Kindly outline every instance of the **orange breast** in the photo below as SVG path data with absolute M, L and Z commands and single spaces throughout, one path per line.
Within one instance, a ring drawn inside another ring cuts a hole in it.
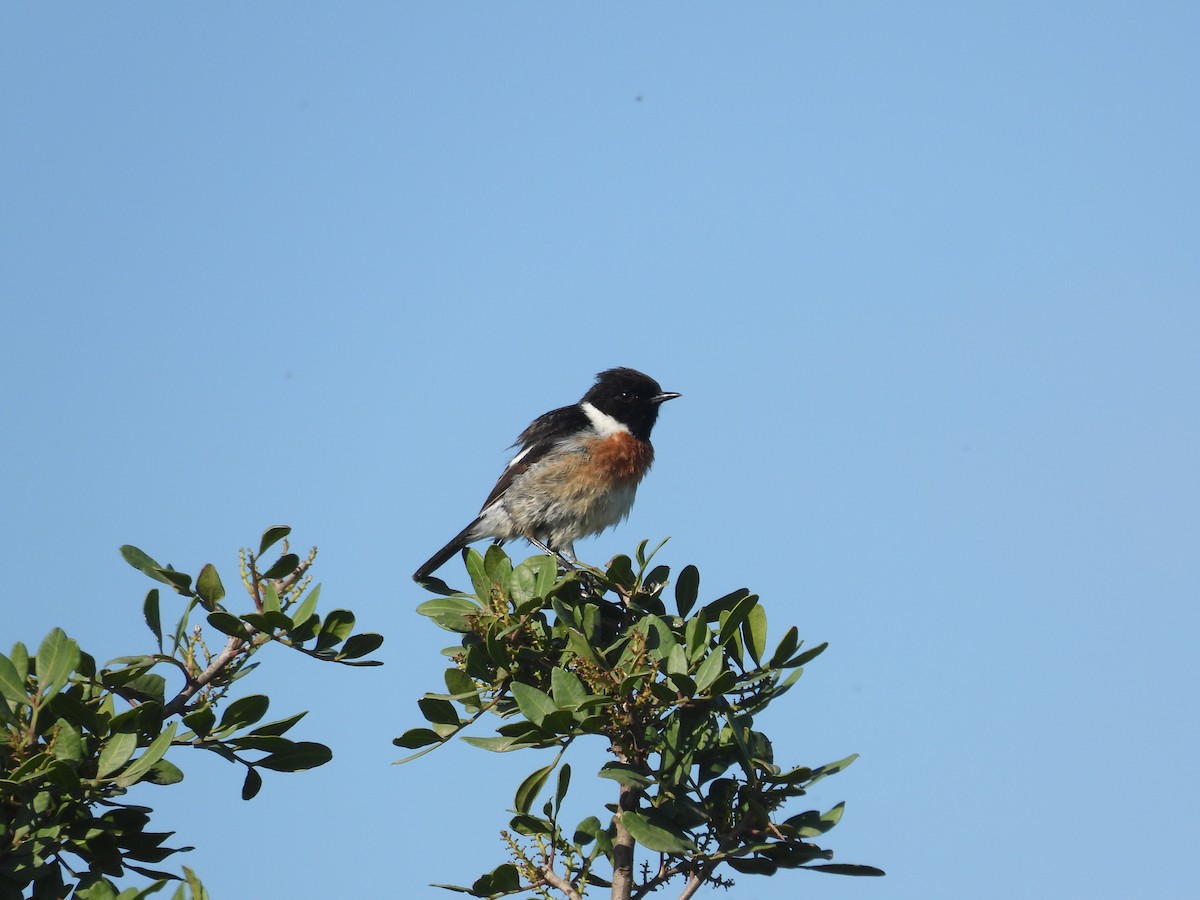
M 648 442 L 641 441 L 626 432 L 618 432 L 587 444 L 588 460 L 583 465 L 581 475 L 595 481 L 597 487 L 609 485 L 615 482 L 636 485 L 649 469 L 653 460 L 653 449 Z

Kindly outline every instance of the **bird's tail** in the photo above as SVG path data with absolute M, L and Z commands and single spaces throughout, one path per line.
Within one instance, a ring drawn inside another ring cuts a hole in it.
M 475 539 L 472 533 L 478 523 L 478 518 L 465 528 L 453 539 L 416 570 L 413 575 L 413 580 L 419 584 L 426 582 L 433 573 L 448 561 L 452 557 Z

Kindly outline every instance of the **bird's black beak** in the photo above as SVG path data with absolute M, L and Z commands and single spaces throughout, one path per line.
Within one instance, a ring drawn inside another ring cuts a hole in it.
M 671 392 L 663 392 L 650 397 L 651 403 L 658 404 L 680 397 L 681 393 Z

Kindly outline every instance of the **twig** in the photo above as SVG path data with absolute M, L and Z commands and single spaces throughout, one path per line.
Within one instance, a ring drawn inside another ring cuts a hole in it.
M 705 879 L 697 872 L 693 872 L 689 877 L 688 882 L 679 896 L 678 900 L 688 900 L 695 895 L 695 894 L 702 885 Z
M 181 713 L 191 698 L 216 678 L 246 647 L 256 633 L 256 629 L 247 624 L 245 637 L 229 636 L 225 647 L 209 664 L 203 672 L 191 679 L 177 695 L 164 706 L 163 713 L 164 717 Z
M 582 900 L 582 897 L 572 884 L 553 870 L 549 865 L 541 868 L 540 872 L 543 880 L 551 886 L 562 892 L 570 900 Z

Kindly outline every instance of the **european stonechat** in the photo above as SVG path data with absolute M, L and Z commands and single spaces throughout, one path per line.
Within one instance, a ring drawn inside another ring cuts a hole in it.
M 574 540 L 602 532 L 627 517 L 634 502 L 636 488 L 650 468 L 655 454 L 649 439 L 662 403 L 681 395 L 663 391 L 657 381 L 631 368 L 613 368 L 597 374 L 596 382 L 576 404 L 553 410 L 535 419 L 517 438 L 518 452 L 508 464 L 474 520 L 414 573 L 414 580 L 421 583 L 466 545 L 489 537 L 499 543 L 523 537 L 539 549 L 551 554 L 574 556 Z

